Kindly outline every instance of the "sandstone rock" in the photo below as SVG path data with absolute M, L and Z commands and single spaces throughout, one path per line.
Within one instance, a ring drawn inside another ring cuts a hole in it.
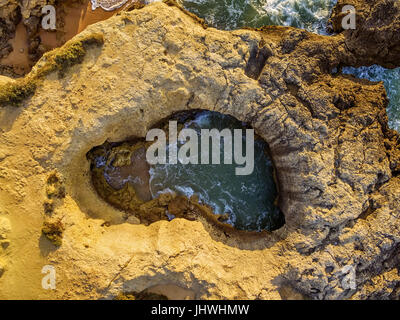
M 4 273 L 5 271 L 5 268 L 2 262 L 0 260 L 0 276 L 1 278 Z
M 136 217 L 132 215 L 128 217 L 126 221 L 128 223 L 137 225 L 140 224 L 140 220 Z
M 7 239 L 7 235 L 11 232 L 11 225 L 9 219 L 5 218 L 7 217 L 0 216 L 0 240 L 2 240 Z
M 387 127 L 387 99 L 383 85 L 340 74 L 332 74 L 332 70 L 359 58 L 372 63 L 381 63 L 383 58 L 367 51 L 359 56 L 349 49 L 349 37 L 346 32 L 330 37 L 286 27 L 267 27 L 257 30 L 220 31 L 208 27 L 168 2 L 148 5 L 143 9 L 126 12 L 90 27 L 69 43 L 100 32 L 104 37 L 104 45 L 91 47 L 78 63 L 68 64 L 63 73 L 49 72 L 29 98 L 23 99 L 19 108 L 4 106 L 0 129 L 1 151 L 8 156 L 0 162 L 0 195 L 19 227 L 19 235 L 28 249 L 24 259 L 16 259 L 2 280 L 9 274 L 24 274 L 24 281 L 36 281 L 35 274 L 25 271 L 43 262 L 57 264 L 57 291 L 50 294 L 41 290 L 19 291 L 8 282 L 0 287 L 0 296 L 91 299 L 113 298 L 126 288 L 135 293 L 165 283 L 193 291 L 197 298 L 238 299 L 259 299 L 300 297 L 316 299 L 339 299 L 353 296 L 365 299 L 376 297 L 368 287 L 372 278 L 382 290 L 380 275 L 391 285 L 381 296 L 397 298 L 395 269 L 398 265 L 400 202 L 399 135 Z M 206 222 L 181 219 L 159 221 L 148 226 L 124 223 L 124 213 L 105 203 L 96 193 L 91 183 L 87 151 L 107 141 L 114 142 L 133 137 L 144 137 L 148 129 L 175 111 L 203 109 L 229 114 L 250 124 L 269 145 L 276 168 L 280 193 L 279 204 L 287 223 L 279 230 L 259 237 L 229 237 Z M 57 209 L 65 227 L 62 246 L 44 256 L 33 235 L 39 240 L 43 219 L 43 204 L 46 199 L 46 179 L 55 168 L 65 179 L 65 197 Z M 356 290 L 344 287 L 344 269 L 354 268 Z M 42 72 L 47 60 L 43 56 L 29 76 Z M 374 28 L 371 33 L 379 36 L 380 28 Z M 387 61 L 395 61 L 394 56 L 387 54 Z M 106 228 L 101 225 L 106 221 L 112 225 Z
M 11 78 L 5 76 L 1 76 L 0 74 L 0 85 L 3 85 L 9 82 L 15 82 L 15 80 Z

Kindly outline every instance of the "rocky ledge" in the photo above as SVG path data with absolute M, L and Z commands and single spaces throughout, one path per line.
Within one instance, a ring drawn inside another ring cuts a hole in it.
M 352 1 L 361 7 L 358 29 L 367 32 L 347 31 L 331 36 L 322 36 L 287 27 L 266 27 L 256 30 L 245 29 L 228 32 L 209 28 L 197 18 L 174 5 L 170 0 L 128 12 L 123 11 L 108 20 L 91 26 L 60 49 L 44 55 L 25 79 L 14 81 L 2 80 L 0 119 L 0 212 L 7 214 L 14 228 L 10 234 L 12 245 L 7 249 L 14 259 L 0 279 L 0 296 L 10 298 L 115 298 L 122 292 L 140 292 L 150 287 L 166 284 L 191 290 L 196 298 L 241 299 L 288 299 L 298 297 L 317 299 L 372 299 L 399 298 L 400 198 L 400 155 L 398 134 L 388 128 L 386 109 L 388 101 L 382 83 L 372 83 L 339 73 L 342 66 L 378 63 L 390 67 L 400 66 L 400 42 L 397 34 L 400 12 L 396 1 Z M 133 137 L 142 138 L 154 124 L 176 112 L 191 109 L 212 110 L 231 115 L 250 124 L 269 145 L 276 170 L 280 193 L 279 204 L 287 222 L 281 229 L 255 237 L 244 238 L 226 234 L 201 221 L 182 219 L 155 222 L 147 226 L 134 221 L 125 224 L 122 212 L 104 202 L 94 190 L 86 153 L 96 146 Z M 57 289 L 49 292 L 41 288 L 41 267 L 48 264 L 55 266 L 57 273 Z M 47 235 L 62 237 L 55 248 L 42 233 L 43 220 L 46 224 Z M 382 20 L 382 13 L 390 12 L 390 19 Z M 54 231 L 50 226 L 62 226 Z

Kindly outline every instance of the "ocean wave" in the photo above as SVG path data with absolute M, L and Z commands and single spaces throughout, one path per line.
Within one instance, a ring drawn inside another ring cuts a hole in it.
M 259 27 L 265 25 L 282 25 L 303 28 L 313 32 L 317 32 L 322 29 L 331 9 L 336 1 L 334 0 L 318 0 L 314 1 L 306 0 L 216 0 L 179 0 L 180 3 L 188 10 L 205 19 L 208 24 L 217 28 L 229 30 L 246 26 L 251 27 Z

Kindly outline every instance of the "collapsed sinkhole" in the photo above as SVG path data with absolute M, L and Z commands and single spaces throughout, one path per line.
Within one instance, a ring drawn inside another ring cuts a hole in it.
M 272 231 L 284 226 L 284 216 L 278 207 L 278 191 L 274 166 L 270 156 L 267 143 L 246 124 L 231 116 L 211 111 L 195 110 L 179 112 L 157 123 L 153 128 L 155 133 L 152 141 L 136 138 L 120 142 L 107 142 L 90 150 L 87 155 L 90 164 L 93 185 L 100 197 L 110 204 L 126 213 L 126 218 L 136 217 L 142 223 L 147 225 L 160 220 L 171 220 L 175 218 L 185 218 L 189 220 L 201 220 L 221 227 L 225 230 L 256 231 Z M 214 140 L 203 133 L 216 133 Z M 156 165 L 149 155 L 159 160 Z M 161 158 L 166 162 L 159 163 Z M 253 149 L 250 140 L 254 143 Z M 208 141 L 208 146 L 203 142 Z

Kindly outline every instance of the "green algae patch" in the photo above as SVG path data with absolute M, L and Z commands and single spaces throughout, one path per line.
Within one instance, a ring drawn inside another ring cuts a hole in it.
M 78 40 L 73 40 L 67 43 L 62 47 L 51 51 L 45 54 L 42 58 L 44 62 L 38 69 L 33 71 L 23 78 L 18 79 L 15 81 L 6 83 L 0 86 L 0 107 L 4 107 L 9 105 L 17 107 L 26 99 L 33 95 L 46 76 L 53 72 L 58 72 L 59 77 L 63 77 L 68 69 L 74 65 L 82 63 L 88 49 L 94 46 L 100 46 L 104 44 L 104 39 L 102 34 L 91 34 Z
M 63 76 L 67 69 L 74 65 L 82 63 L 88 49 L 93 46 L 100 46 L 104 44 L 104 39 L 102 34 L 92 34 L 78 41 L 69 44 L 63 47 L 54 54 L 51 58 L 52 70 L 58 70 L 60 76 Z
M 78 40 L 73 40 L 66 43 L 63 47 L 55 49 L 49 52 L 44 55 L 45 63 L 38 69 L 34 75 L 34 78 L 38 79 L 42 79 L 50 73 L 58 71 L 60 77 L 64 76 L 66 70 L 70 67 L 74 65 L 82 63 L 85 56 L 88 50 L 89 49 L 94 46 L 100 46 L 104 44 L 104 38 L 102 34 L 96 34 L 91 34 L 82 38 Z

